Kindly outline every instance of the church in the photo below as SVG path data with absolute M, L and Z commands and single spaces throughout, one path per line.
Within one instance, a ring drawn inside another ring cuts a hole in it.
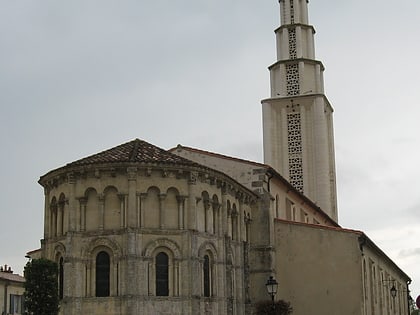
M 65 165 L 42 176 L 38 182 L 45 189 L 44 233 L 40 249 L 29 253 L 32 258 L 44 257 L 57 262 L 59 269 L 60 315 L 96 314 L 101 315 L 167 314 L 191 315 L 202 314 L 225 315 L 254 314 L 256 303 L 270 299 L 266 289 L 266 280 L 272 277 L 279 283 L 275 299 L 290 301 L 294 314 L 359 315 L 407 314 L 410 278 L 364 232 L 341 227 L 338 222 L 333 125 L 333 109 L 324 92 L 323 64 L 315 59 L 313 26 L 308 23 L 308 0 L 279 0 L 281 23 L 275 31 L 277 46 L 277 61 L 270 66 L 271 96 L 262 100 L 264 164 L 181 145 L 166 150 L 138 138 Z

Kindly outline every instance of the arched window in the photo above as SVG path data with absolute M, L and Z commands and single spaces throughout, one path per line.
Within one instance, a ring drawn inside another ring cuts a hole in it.
M 59 262 L 58 278 L 59 292 L 59 298 L 60 300 L 63 299 L 64 287 L 64 266 L 63 257 L 60 257 Z
M 156 259 L 156 296 L 169 296 L 169 258 L 167 254 L 163 252 L 161 252 L 157 254 Z
M 103 297 L 110 296 L 110 259 L 109 254 L 104 251 L 100 251 L 96 258 L 96 297 Z
M 208 255 L 205 255 L 204 257 L 203 270 L 203 276 L 204 292 L 204 296 L 206 297 L 210 297 L 211 295 L 211 274 L 210 259 Z

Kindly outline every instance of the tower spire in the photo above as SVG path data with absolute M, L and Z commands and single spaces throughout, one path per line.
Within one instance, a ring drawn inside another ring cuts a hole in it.
M 323 64 L 315 59 L 314 39 L 315 29 L 308 23 L 308 0 L 279 0 L 280 6 L 281 26 L 275 30 L 277 45 L 277 61 L 270 66 L 271 98 L 262 101 L 263 111 L 264 157 L 265 163 L 270 165 L 290 181 L 293 186 L 313 200 L 332 218 L 337 220 L 337 209 L 334 148 L 332 116 L 333 110 L 328 100 L 324 94 Z

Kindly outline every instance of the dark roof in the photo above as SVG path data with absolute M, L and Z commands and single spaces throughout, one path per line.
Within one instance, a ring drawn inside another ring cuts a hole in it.
M 119 145 L 115 147 L 98 153 L 67 164 L 66 166 L 79 166 L 95 164 L 128 162 L 135 163 L 155 163 L 178 164 L 193 166 L 197 166 L 198 164 L 189 160 L 172 153 L 139 139 L 135 139 L 135 140 Z

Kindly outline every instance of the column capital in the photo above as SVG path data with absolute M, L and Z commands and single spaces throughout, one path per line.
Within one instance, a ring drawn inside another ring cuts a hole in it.
M 117 196 L 119 197 L 120 201 L 124 201 L 126 196 L 128 195 L 124 193 L 118 193 Z
M 83 196 L 81 197 L 76 197 L 76 201 L 77 199 L 81 205 L 86 205 L 88 200 L 87 197 Z
M 195 185 L 197 181 L 198 176 L 198 172 L 191 172 L 189 173 L 188 184 L 191 185 Z
M 183 195 L 180 195 L 176 196 L 178 202 L 184 202 L 188 197 Z
M 69 184 L 75 184 L 76 182 L 75 176 L 73 172 L 69 172 L 67 175 L 67 180 Z
M 135 181 L 137 178 L 137 171 L 138 171 L 136 167 L 128 167 L 127 170 L 127 176 L 129 181 Z

